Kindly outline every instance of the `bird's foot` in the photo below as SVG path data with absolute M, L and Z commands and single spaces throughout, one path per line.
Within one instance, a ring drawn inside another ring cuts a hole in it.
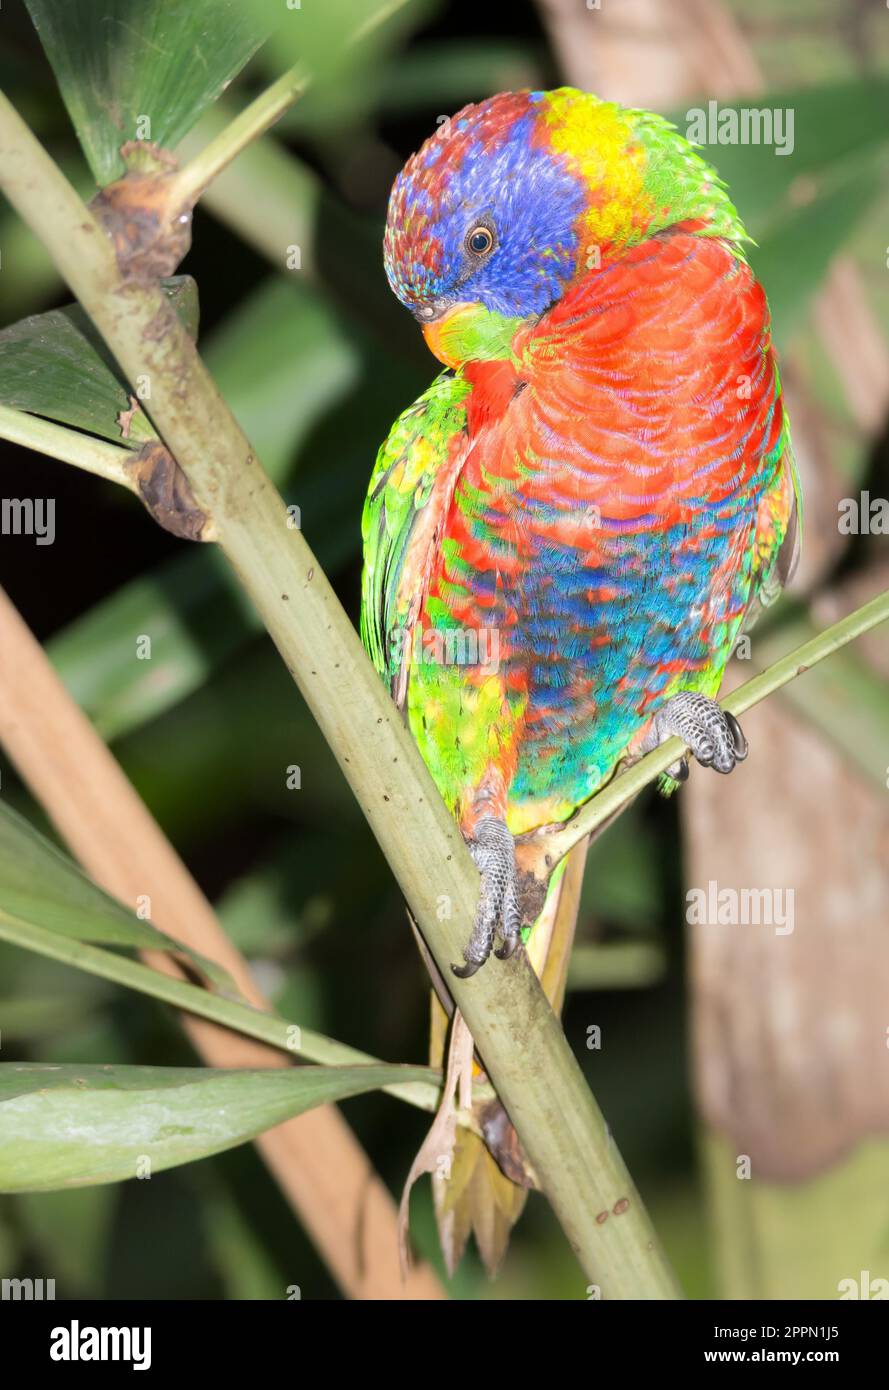
M 747 757 L 748 745 L 736 718 L 720 706 L 716 700 L 697 692 L 683 691 L 671 697 L 655 715 L 642 751 L 650 751 L 675 735 L 683 740 L 699 764 L 725 774 L 731 773 L 736 764 Z M 688 765 L 684 756 L 667 769 L 668 776 L 679 782 L 687 780 Z
M 501 945 L 494 953 L 500 960 L 513 956 L 521 938 L 522 919 L 518 895 L 518 879 L 514 839 L 505 822 L 487 814 L 477 822 L 474 838 L 468 846 L 481 875 L 480 895 L 472 935 L 463 953 L 465 965 L 461 966 L 452 965 L 453 973 L 461 978 L 471 977 L 487 960 L 493 947 L 495 936 L 499 931 Z

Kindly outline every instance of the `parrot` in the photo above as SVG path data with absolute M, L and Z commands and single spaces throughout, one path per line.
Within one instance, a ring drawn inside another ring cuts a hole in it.
M 500 93 L 446 118 L 398 174 L 389 199 L 382 253 L 390 288 L 416 320 L 441 371 L 398 419 L 376 457 L 363 512 L 362 641 L 406 724 L 481 873 L 478 910 L 456 974 L 469 979 L 493 954 L 506 959 L 523 946 L 557 1008 L 564 992 L 565 924 L 556 930 L 566 861 L 553 873 L 543 899 L 529 891 L 521 847 L 567 821 L 619 771 L 675 734 L 698 763 L 727 775 L 748 755 L 739 722 L 716 701 L 737 638 L 790 580 L 798 558 L 801 526 L 800 492 L 765 295 L 747 260 L 749 239 L 725 185 L 694 144 L 662 116 L 564 88 Z M 503 1107 L 479 1134 L 460 1128 L 458 1169 L 433 1177 L 440 1230 L 451 1270 L 473 1231 L 489 1270 L 497 1266 L 526 1194 Z M 433 996 L 433 1058 L 442 1056 L 448 1016 Z M 661 778 L 668 795 L 689 775 L 686 753 Z M 556 951 L 560 963 L 547 982 L 547 961 Z

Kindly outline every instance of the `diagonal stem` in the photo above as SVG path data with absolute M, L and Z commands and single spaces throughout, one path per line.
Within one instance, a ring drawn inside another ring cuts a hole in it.
M 0 909 L 0 939 L 58 962 L 137 991 L 193 1015 L 221 1025 L 307 1061 L 332 1066 L 381 1064 L 379 1059 L 321 1034 L 291 1024 L 287 1020 L 153 969 L 122 954 L 86 943 L 20 919 Z M 430 1080 L 396 1084 L 384 1088 L 388 1094 L 432 1114 L 438 1107 L 440 1088 L 430 1069 Z
M 827 628 L 736 689 L 721 702 L 723 708 L 737 716 L 755 705 L 872 628 L 889 619 L 889 589 L 841 620 Z M 685 750 L 680 738 L 671 738 L 614 779 L 596 795 L 560 830 L 547 837 L 546 847 L 554 865 L 577 843 L 611 817 L 682 755 Z
M 135 456 L 133 451 L 16 409 L 0 405 L 0 438 L 34 450 L 119 484 L 138 495 L 138 485 L 130 467 Z
M 311 76 L 299 64 L 288 70 L 252 102 L 177 173 L 169 183 L 171 206 L 192 207 L 210 184 L 247 146 L 264 133 L 297 101 L 311 83 Z M 356 44 L 386 21 L 405 4 L 407 0 L 388 0 L 368 16 L 350 37 L 349 44 Z
M 308 85 L 308 77 L 297 66 L 286 72 L 222 130 L 169 181 L 171 206 L 192 207 L 204 191 L 238 154 L 273 125 L 296 101 Z

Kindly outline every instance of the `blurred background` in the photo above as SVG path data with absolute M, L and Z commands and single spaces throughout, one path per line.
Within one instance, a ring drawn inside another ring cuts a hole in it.
M 871 0 L 550 0 L 497 7 L 443 0 L 406 6 L 350 81 L 322 82 L 208 191 L 195 216 L 193 248 L 181 268 L 199 283 L 202 353 L 357 623 L 360 508 L 375 453 L 395 416 L 431 381 L 436 366 L 385 285 L 379 245 L 390 184 L 402 163 L 448 113 L 502 89 L 571 84 L 687 122 L 686 111 L 710 102 L 794 111 L 794 151 L 734 144 L 708 148 L 757 244 L 750 256 L 769 293 L 805 496 L 804 560 L 793 589 L 732 665 L 736 683 L 889 584 L 889 539 L 839 527 L 841 499 L 889 498 L 889 9 Z M 889 642 L 880 629 L 744 718 L 753 754 L 730 783 L 700 774 L 670 803 L 645 794 L 590 851 L 565 1028 L 690 1298 L 837 1297 L 839 1280 L 889 1273 Z M 388 1060 L 426 1059 L 426 980 L 389 870 L 285 670 L 210 547 L 187 546 L 160 530 L 128 494 L 49 459 L 2 444 L 3 495 L 56 498 L 56 542 L 38 549 L 30 536 L 2 536 L 0 580 L 210 898 L 282 1014 Z M 140 1182 L 0 1201 L 0 1272 L 54 1274 L 58 1297 L 277 1298 L 295 1282 L 305 1298 L 338 1297 L 336 1286 L 251 1146 Z M 4 1060 L 194 1063 L 174 1018 L 158 1004 L 0 945 Z M 457 1298 L 585 1298 L 585 1282 L 545 1201 L 532 1197 L 493 1285 L 471 1252 L 448 1288 Z M 8 0 L 0 19 L 0 85 L 84 194 L 93 186 L 25 6 Z M 0 203 L 0 327 L 70 299 L 32 234 Z M 427 1126 L 426 1116 L 379 1094 L 347 1102 L 344 1113 L 396 1195 Z M 686 890 L 713 880 L 724 886 L 794 889 L 796 928 L 686 926 Z M 274 54 L 261 50 L 181 149 L 195 150 L 275 74 Z M 441 1269 L 427 1182 L 414 1191 L 412 1229 L 417 1248 Z M 38 826 L 46 822 L 3 760 L 2 794 Z M 152 634 L 152 661 L 132 660 L 137 634 Z M 301 767 L 301 790 L 285 786 L 290 764 Z M 601 1049 L 586 1050 L 590 1026 L 602 1029 Z

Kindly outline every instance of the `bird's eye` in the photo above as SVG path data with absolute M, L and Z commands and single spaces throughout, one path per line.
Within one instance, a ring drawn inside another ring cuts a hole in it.
M 486 255 L 492 248 L 494 244 L 494 237 L 492 232 L 487 226 L 481 225 L 471 229 L 466 238 L 466 246 L 471 253 L 476 256 Z

